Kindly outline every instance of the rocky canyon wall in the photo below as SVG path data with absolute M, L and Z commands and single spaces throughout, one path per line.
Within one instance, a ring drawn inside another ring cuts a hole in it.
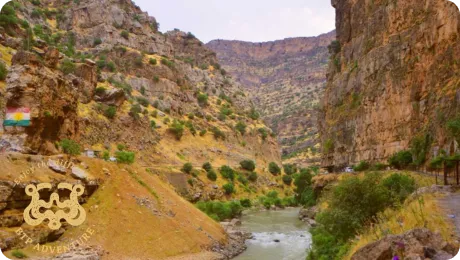
M 319 124 L 323 152 L 322 165 L 340 167 L 356 163 L 362 160 L 373 161 L 385 161 L 394 153 L 411 147 L 414 140 L 426 140 L 427 158 L 435 156 L 442 149 L 451 154 L 457 145 L 446 131 L 446 123 L 457 115 L 460 99 L 460 52 L 459 23 L 460 13 L 454 4 L 446 0 L 410 0 L 400 1 L 376 0 L 333 0 L 332 4 L 336 10 L 337 39 L 329 47 L 331 56 L 325 93 L 322 101 Z

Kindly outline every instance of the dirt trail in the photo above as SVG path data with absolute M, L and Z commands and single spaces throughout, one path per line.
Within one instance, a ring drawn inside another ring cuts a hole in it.
M 460 238 L 460 193 L 454 193 L 452 194 L 447 196 L 439 200 L 439 202 L 440 206 L 444 209 L 447 215 L 446 217 L 450 219 L 455 224 L 456 228 L 457 237 Z

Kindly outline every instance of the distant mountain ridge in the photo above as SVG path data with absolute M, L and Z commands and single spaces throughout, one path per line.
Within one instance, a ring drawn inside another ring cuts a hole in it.
M 213 40 L 205 45 L 217 53 L 217 58 L 225 70 L 249 92 L 257 108 L 261 112 L 266 123 L 277 133 L 279 141 L 282 145 L 282 152 L 285 158 L 304 165 L 318 162 L 319 140 L 317 134 L 316 120 L 317 116 L 316 107 L 325 87 L 327 65 L 329 57 L 328 46 L 335 38 L 335 31 L 313 37 L 299 37 L 260 43 L 256 43 L 234 40 Z

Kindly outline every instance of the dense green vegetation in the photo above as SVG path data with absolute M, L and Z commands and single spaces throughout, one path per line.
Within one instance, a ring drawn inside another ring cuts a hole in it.
M 235 217 L 240 216 L 243 209 L 243 207 L 240 201 L 235 200 L 228 202 L 211 201 L 205 202 L 201 201 L 196 204 L 197 208 L 208 215 L 210 217 L 217 221 L 222 221 L 227 219 L 231 219 Z M 244 205 L 247 205 L 247 201 L 245 201 Z
M 118 163 L 126 164 L 130 164 L 134 163 L 135 158 L 135 154 L 134 152 L 126 151 L 116 151 L 115 155 L 115 159 L 116 157 Z
M 256 167 L 255 162 L 251 160 L 245 160 L 240 162 L 241 168 L 249 171 L 254 171 Z
M 274 162 L 270 162 L 268 168 L 270 173 L 276 176 L 277 174 L 278 176 L 281 172 L 281 168 Z
M 69 155 L 80 155 L 81 151 L 81 148 L 79 144 L 72 140 L 68 139 L 63 139 L 60 143 L 60 147 L 62 148 L 63 152 Z
M 330 192 L 327 197 L 328 208 L 319 213 L 316 218 L 318 226 L 312 230 L 313 247 L 309 254 L 308 259 L 339 259 L 346 254 L 349 247 L 349 241 L 366 225 L 372 222 L 377 214 L 389 207 L 397 207 L 416 189 L 415 180 L 411 177 L 396 173 L 384 179 L 380 173 L 367 173 L 363 178 L 352 176 L 346 178 L 339 182 Z

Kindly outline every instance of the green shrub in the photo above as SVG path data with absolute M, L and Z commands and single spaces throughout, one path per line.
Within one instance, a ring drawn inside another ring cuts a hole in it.
M 244 122 L 240 121 L 235 125 L 235 127 L 237 130 L 238 131 L 243 135 L 246 133 L 246 129 L 247 125 Z
M 134 152 L 124 151 L 117 151 L 115 154 L 115 156 L 117 160 L 118 163 L 129 164 L 135 163 L 134 162 L 135 158 L 135 154 Z
M 253 205 L 252 204 L 251 200 L 246 198 L 247 199 L 240 199 L 240 204 L 243 205 L 241 206 L 245 208 L 249 208 Z
M 206 135 L 207 131 L 208 130 L 202 129 L 199 134 L 201 136 L 202 136 Z
M 292 184 L 292 180 L 293 181 L 291 176 L 289 175 L 284 175 L 282 178 L 283 182 L 287 185 L 289 186 Z
M 359 164 L 353 167 L 353 170 L 357 172 L 365 171 L 369 169 L 370 168 L 370 164 L 366 161 L 361 161 Z
M 251 172 L 248 177 L 248 180 L 252 182 L 253 182 L 257 181 L 258 177 L 257 173 L 255 172 Z
M 136 99 L 140 105 L 145 106 L 143 107 L 148 107 L 150 104 L 147 98 L 143 97 L 137 97 Z
M 156 129 L 157 125 L 155 121 L 153 120 L 150 121 L 150 126 L 152 129 Z
M 63 139 L 60 143 L 60 147 L 62 148 L 63 152 L 69 155 L 80 155 L 81 151 L 81 148 L 79 144 L 72 140 L 68 139 Z
M 382 181 L 382 185 L 388 189 L 395 204 L 400 204 L 411 194 L 416 190 L 416 184 L 414 179 L 411 176 L 395 173 L 390 176 L 386 178 Z
M 150 64 L 153 65 L 157 65 L 157 60 L 153 58 L 150 58 L 149 61 Z
M 217 221 L 222 221 L 227 219 L 231 219 L 237 217 L 241 215 L 243 208 L 239 201 L 224 202 L 216 201 L 211 201 L 205 202 L 201 201 L 196 204 L 198 209 L 205 213 L 210 217 Z
M 254 171 L 256 167 L 255 162 L 251 160 L 243 160 L 245 161 L 241 161 L 240 164 L 241 168 L 249 171 Z
M 1 62 L 0 63 L 0 80 L 4 81 L 6 79 L 8 71 L 5 64 Z
M 109 106 L 105 109 L 104 113 L 104 117 L 105 116 L 110 119 L 113 119 L 115 117 L 117 110 L 115 106 Z
M 229 166 L 225 165 L 221 167 L 220 170 L 221 175 L 226 179 L 233 181 L 235 177 L 235 173 L 233 169 Z
M 284 164 L 283 166 L 285 174 L 290 175 L 295 174 L 298 170 L 296 165 L 294 164 Z
M 120 151 L 124 151 L 126 149 L 126 145 L 122 144 L 117 144 L 117 149 Z
M 170 68 L 172 68 L 170 69 L 174 68 L 174 62 L 164 57 L 162 57 L 161 62 L 161 64 L 165 65 Z
M 258 131 L 260 133 L 262 140 L 264 140 L 265 141 L 268 136 L 268 132 L 266 128 L 259 128 Z
M 238 174 L 237 180 L 244 185 L 248 184 L 248 179 L 244 176 L 240 174 L 239 176 Z
M 184 132 L 184 125 L 178 121 L 174 119 L 172 124 L 171 125 L 168 130 L 175 135 L 175 136 L 177 140 L 181 140 L 182 137 Z
M 213 127 L 211 130 L 213 134 L 215 139 L 218 140 L 219 138 L 223 140 L 225 140 L 226 137 L 224 133 L 217 127 Z
M 111 72 L 115 72 L 116 70 L 116 66 L 114 62 L 112 61 L 111 61 L 107 63 L 106 66 L 109 70 Z
M 191 173 L 193 169 L 193 165 L 190 163 L 185 163 L 181 169 L 182 172 L 189 174 Z
M 382 163 L 377 163 L 373 165 L 372 165 L 370 169 L 375 171 L 379 171 L 386 170 L 384 169 L 388 166 Z
M 60 66 L 60 70 L 66 75 L 75 72 L 76 66 L 72 61 L 68 59 L 64 59 L 61 63 Z
M 388 161 L 390 165 L 398 169 L 403 169 L 409 166 L 413 161 L 412 153 L 410 151 L 404 150 L 394 154 L 394 155 L 390 157 Z
M 101 38 L 95 38 L 93 41 L 93 46 L 96 46 L 101 44 L 102 42 Z
M 129 32 L 125 30 L 124 30 L 120 33 L 121 37 L 122 37 L 126 39 L 129 39 Z
M 227 195 L 233 194 L 235 191 L 234 184 L 232 183 L 226 183 L 228 184 L 224 184 L 222 187 Z
M 102 87 L 97 87 L 95 90 L 95 94 L 98 96 L 103 96 L 106 92 L 106 88 Z
M 207 106 L 208 104 L 208 95 L 203 93 L 199 93 L 201 94 L 198 94 L 197 98 L 198 102 L 201 106 Z
M 103 160 L 108 161 L 110 159 L 110 155 L 109 151 L 104 151 L 102 157 Z
M 203 164 L 202 167 L 206 172 L 208 172 L 212 170 L 212 166 L 211 163 L 207 162 Z
M 268 168 L 270 173 L 276 176 L 277 174 L 278 176 L 281 172 L 281 168 L 274 162 L 270 162 Z
M 260 117 L 259 111 L 258 113 L 255 109 L 256 108 L 251 108 L 250 112 L 249 113 L 249 117 L 254 120 L 258 120 Z
M 11 252 L 12 256 L 15 256 L 13 257 L 21 259 L 28 258 L 28 256 L 20 250 L 16 249 Z
M 135 119 L 135 120 L 139 120 L 140 118 L 139 113 L 143 112 L 142 111 L 142 109 L 140 105 L 138 104 L 136 104 L 132 106 L 130 110 L 129 115 Z
M 217 176 L 216 172 L 212 169 L 208 171 L 207 172 L 207 178 L 212 181 L 216 181 L 217 180 Z

